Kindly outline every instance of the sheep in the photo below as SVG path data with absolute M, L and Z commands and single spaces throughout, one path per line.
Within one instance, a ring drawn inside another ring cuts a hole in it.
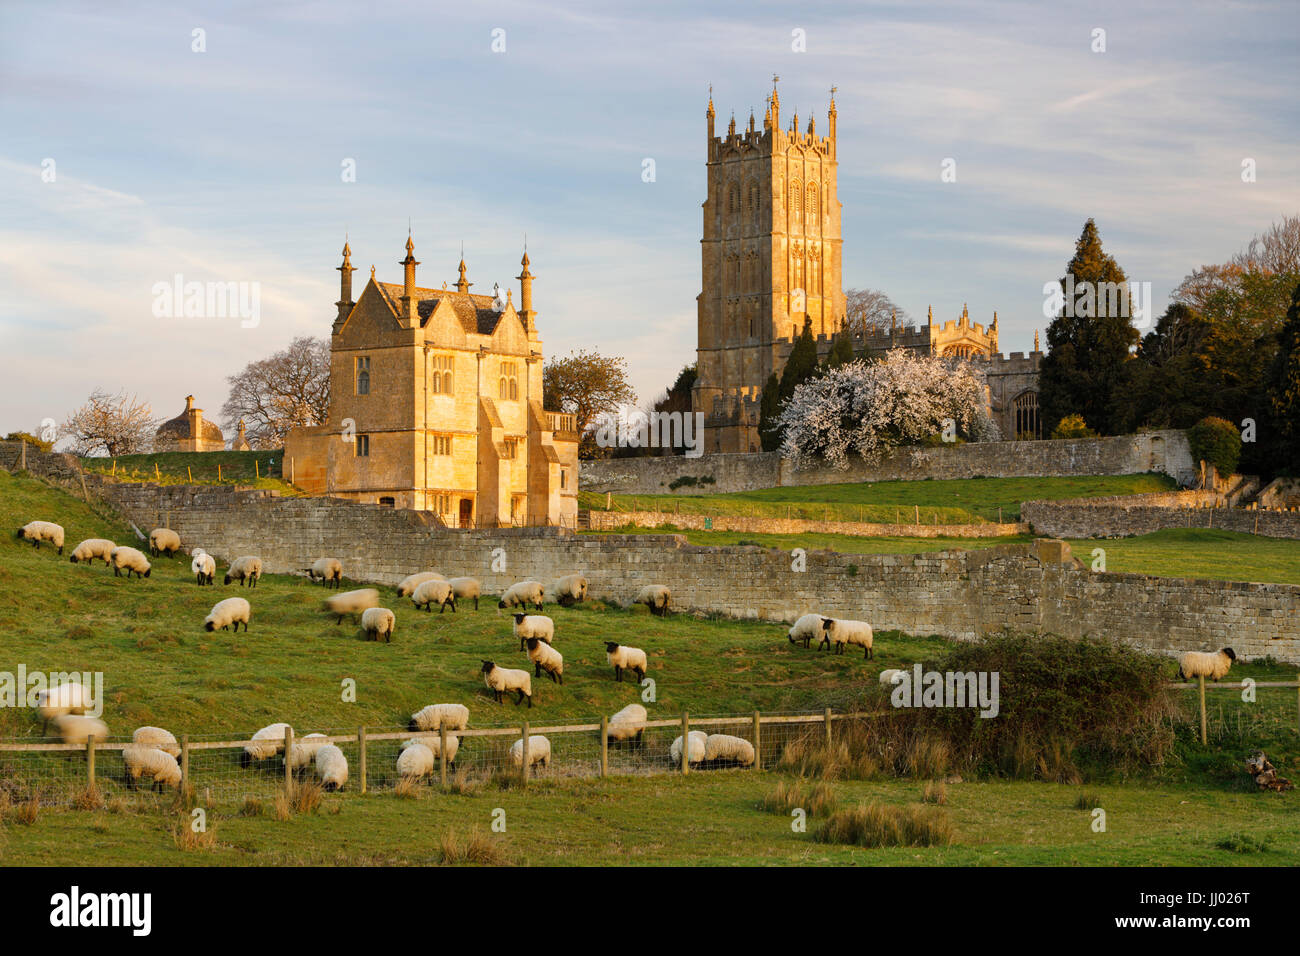
M 411 595 L 412 602 L 416 608 L 422 607 L 429 613 L 433 603 L 438 603 L 440 607 L 440 614 L 449 605 L 455 613 L 455 595 L 449 582 L 441 579 L 430 579 L 420 583 Z
M 80 562 L 91 563 L 96 559 L 102 559 L 107 566 L 111 563 L 110 558 L 111 553 L 117 546 L 112 540 L 98 538 L 82 540 L 75 548 L 70 557 L 70 563 L 76 564 Z
M 181 769 L 174 755 L 153 747 L 134 744 L 123 747 L 122 756 L 124 761 L 127 787 L 133 790 L 142 776 L 151 780 L 154 788 L 161 786 L 180 788 L 182 776 Z
M 707 740 L 708 735 L 701 731 L 689 731 L 688 757 L 688 763 L 699 763 L 705 759 Z M 670 758 L 674 766 L 680 766 L 682 753 L 682 738 L 679 734 L 670 745 Z
M 644 724 L 648 717 L 648 712 L 644 706 L 634 703 L 625 707 L 611 716 L 607 724 L 607 739 L 612 742 L 629 740 L 640 741 L 644 728 Z
M 299 740 L 295 738 L 286 761 L 291 772 L 296 773 L 307 770 L 312 764 L 316 754 L 321 747 L 329 743 L 327 735 L 317 733 L 306 735 Z
M 67 744 L 84 744 L 89 737 L 93 736 L 99 741 L 105 741 L 109 735 L 108 727 L 104 722 L 96 718 L 88 716 L 71 714 L 65 714 L 54 718 L 53 722 L 58 736 Z
M 397 757 L 396 768 L 399 777 L 410 779 L 418 779 L 432 774 L 435 766 L 435 755 L 432 749 L 423 742 L 411 741 L 401 751 Z
M 232 562 L 228 571 L 224 577 L 224 584 L 229 585 L 232 580 L 238 579 L 242 588 L 247 581 L 249 588 L 255 588 L 263 572 L 263 561 L 257 556 L 242 556 Z
M 407 577 L 398 585 L 397 592 L 398 597 L 405 597 L 411 595 L 419 584 L 429 580 L 446 580 L 444 576 L 434 570 L 412 574 Z
M 474 609 L 478 611 L 478 604 L 481 593 L 481 584 L 477 579 L 470 577 L 460 577 L 449 580 L 455 599 L 466 600 L 472 599 L 474 603 Z
M 525 606 L 532 604 L 540 611 L 543 606 L 544 587 L 541 583 L 534 581 L 522 581 L 514 584 L 504 592 L 499 601 L 498 608 Z
M 586 578 L 580 574 L 570 574 L 561 577 L 552 582 L 549 590 L 557 603 L 565 607 L 584 601 L 587 594 L 588 583 Z
M 137 577 L 151 577 L 151 565 L 143 553 L 134 548 L 126 546 L 118 546 L 110 554 L 110 563 L 114 569 L 114 577 L 120 576 L 122 569 L 126 569 L 126 575 L 129 579 L 134 572 Z
M 230 630 L 233 624 L 235 633 L 238 633 L 240 623 L 244 624 L 244 631 L 247 632 L 251 615 L 251 607 L 248 601 L 242 598 L 234 597 L 217 602 L 204 621 L 204 631 L 213 632 L 217 630 Z
M 1179 659 L 1178 679 L 1187 680 L 1199 677 L 1207 677 L 1217 681 L 1228 673 L 1231 665 L 1236 659 L 1236 655 L 1231 647 L 1226 647 L 1216 652 L 1202 652 L 1190 651 L 1183 654 Z
M 216 567 L 215 559 L 204 552 L 200 551 L 192 559 L 191 570 L 196 576 L 198 586 L 213 586 Z
M 800 616 L 788 632 L 788 639 L 791 644 L 795 645 L 801 642 L 804 648 L 809 648 L 812 637 L 821 638 L 823 629 L 823 616 L 815 613 L 809 613 Z
M 535 664 L 534 676 L 539 678 L 544 670 L 554 683 L 563 684 L 563 656 L 540 638 L 533 637 L 526 640 L 528 656 Z
M 532 615 L 516 612 L 513 616 L 512 628 L 514 635 L 520 639 L 520 650 L 524 650 L 526 639 L 536 637 L 549 644 L 553 643 L 554 633 L 554 620 L 548 616 L 542 615 Z
M 64 715 L 84 713 L 91 701 L 92 692 L 79 682 L 69 682 L 56 685 L 38 692 L 36 700 L 37 713 L 43 718 L 42 736 L 50 721 Z
M 536 766 L 549 767 L 551 760 L 551 744 L 547 737 L 540 735 L 530 735 L 528 739 L 528 762 L 530 767 Z M 520 738 L 514 742 L 509 751 L 509 758 L 515 767 L 523 768 L 524 739 Z
M 318 578 L 328 588 L 332 586 L 336 589 L 341 588 L 342 564 L 337 558 L 320 558 L 315 561 L 310 569 L 304 569 L 314 584 Z
M 367 638 L 390 643 L 395 625 L 395 616 L 393 612 L 386 608 L 375 607 L 366 609 L 362 614 L 360 624 Z
M 493 692 L 496 702 L 502 703 L 504 693 L 517 692 L 519 696 L 515 702 L 517 707 L 527 697 L 529 708 L 533 706 L 531 687 L 531 676 L 524 670 L 500 668 L 492 661 L 483 659 L 481 669 L 485 683 L 489 690 Z
M 161 554 L 167 557 L 171 557 L 181 549 L 181 541 L 179 535 L 173 530 L 166 528 L 157 528 L 150 532 L 149 538 L 150 554 L 155 557 Z
M 56 547 L 60 556 L 63 554 L 65 532 L 61 525 L 41 520 L 34 520 L 19 528 L 16 533 L 16 538 L 20 540 L 28 540 L 32 542 L 34 548 L 38 549 L 43 541 L 48 541 Z
M 132 738 L 133 744 L 162 751 L 173 757 L 179 757 L 182 752 L 175 736 L 163 728 L 152 726 L 142 726 L 135 731 Z
M 292 729 L 289 724 L 281 722 L 271 724 L 258 730 L 245 745 L 240 755 L 240 765 L 246 767 L 251 763 L 268 759 L 283 751 L 286 732 Z
M 649 609 L 651 613 L 657 616 L 667 616 L 671 599 L 671 593 L 668 587 L 661 585 L 647 585 L 639 589 L 632 603 L 637 604 L 645 604 Z
M 706 737 L 704 758 L 706 762 L 718 762 L 733 763 L 742 766 L 752 766 L 755 761 L 755 751 L 752 743 L 740 737 L 723 734 L 711 734 Z
M 437 730 L 440 724 L 445 724 L 448 730 L 462 730 L 467 728 L 469 717 L 469 709 L 461 704 L 448 703 L 428 705 L 412 715 L 408 727 L 411 732 Z
M 378 606 L 378 590 L 371 588 L 339 593 L 326 599 L 323 603 L 322 609 L 332 614 L 337 615 L 336 626 L 341 623 L 343 617 L 350 614 L 359 616 L 363 611 Z
M 441 754 L 441 736 L 432 734 L 428 734 L 405 741 L 402 745 L 402 751 L 423 749 L 428 751 L 430 763 L 430 770 Z M 458 736 L 448 733 L 447 738 L 447 761 L 449 768 L 454 767 L 460 743 Z M 402 770 L 401 758 L 399 757 L 398 769 L 400 774 Z M 421 762 L 419 757 L 410 758 Z M 431 772 L 426 769 L 425 773 Z
M 898 684 L 905 676 L 907 672 L 901 669 L 887 669 L 880 672 L 879 677 L 879 682 L 881 686 L 892 686 Z
M 315 755 L 316 774 L 322 782 L 324 789 L 331 792 L 339 790 L 345 786 L 348 779 L 348 765 L 346 757 L 340 748 L 332 744 L 327 744 L 317 749 Z
M 647 670 L 647 657 L 644 650 L 621 645 L 616 642 L 606 642 L 607 661 L 614 667 L 617 682 L 623 682 L 622 672 L 626 669 L 636 673 L 638 682 L 644 678 Z
M 829 649 L 833 643 L 837 654 L 843 653 L 846 643 L 864 647 L 864 659 L 873 658 L 873 632 L 870 625 L 863 621 L 828 618 L 822 618 L 823 637 L 819 645 L 819 651 L 823 644 Z

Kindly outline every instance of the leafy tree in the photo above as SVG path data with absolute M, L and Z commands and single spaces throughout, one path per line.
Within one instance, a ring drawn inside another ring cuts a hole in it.
M 760 400 L 760 423 L 759 428 L 762 451 L 775 451 L 781 446 L 781 437 L 777 419 L 780 407 L 779 382 L 776 373 L 772 373 L 768 378 L 762 390 Z
M 793 347 L 781 375 L 779 391 L 780 398 L 783 402 L 792 396 L 797 387 L 815 375 L 818 369 L 816 341 L 812 333 L 810 320 L 806 320 L 803 329 Z
M 835 335 L 824 367 L 828 369 L 839 367 L 855 360 L 851 337 L 847 331 L 843 330 Z
M 98 388 L 81 407 L 74 411 L 62 427 L 62 434 L 70 440 L 70 451 L 83 457 L 101 454 L 111 456 L 144 453 L 151 449 L 159 421 L 153 417 L 151 406 L 122 391 L 113 396 Z
M 313 426 L 325 422 L 328 414 L 330 391 L 330 347 L 327 339 L 299 336 L 284 349 L 249 364 L 237 374 L 227 377 L 231 390 L 221 412 L 226 432 L 234 432 L 240 419 L 245 421 L 247 441 L 252 449 L 282 448 L 286 434 L 293 428 Z
M 1176 302 L 1170 305 L 1153 330 L 1143 338 L 1135 359 L 1126 365 L 1125 383 L 1112 398 L 1112 420 L 1120 431 L 1131 432 L 1143 427 L 1186 429 L 1213 410 L 1214 396 L 1207 393 L 1203 379 L 1208 360 L 1206 349 L 1212 326 L 1199 312 L 1184 304 Z
M 1050 438 L 1054 440 L 1067 439 L 1077 439 L 1097 437 L 1097 432 L 1087 426 L 1085 419 L 1081 415 L 1074 414 L 1066 416 L 1060 420 L 1050 434 Z
M 1194 460 L 1208 462 L 1213 465 L 1220 476 L 1225 477 L 1235 472 L 1241 456 L 1242 444 L 1240 432 L 1231 422 L 1215 417 L 1207 417 L 1195 424 L 1188 432 L 1189 443 Z
M 543 371 L 543 398 L 545 407 L 574 414 L 578 432 L 582 436 L 579 449 L 580 456 L 587 458 L 601 457 L 605 451 L 596 445 L 594 429 L 597 417 L 603 414 L 616 414 L 620 406 L 635 403 L 636 395 L 627 378 L 626 360 L 622 357 L 604 356 L 595 351 L 574 351 L 564 358 L 548 360 Z
M 1271 367 L 1267 391 L 1275 438 L 1270 444 L 1273 448 L 1273 460 L 1277 467 L 1294 475 L 1300 475 L 1300 284 L 1293 291 L 1290 305 L 1278 337 L 1278 349 Z
M 653 404 L 653 410 L 660 412 L 690 412 L 692 407 L 692 390 L 698 378 L 697 365 L 691 364 L 684 367 L 668 390 Z

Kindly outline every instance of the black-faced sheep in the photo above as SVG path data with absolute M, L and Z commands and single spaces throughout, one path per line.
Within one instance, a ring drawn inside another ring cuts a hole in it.
M 623 682 L 623 670 L 630 670 L 636 674 L 638 682 L 644 678 L 647 670 L 647 656 L 644 650 L 621 645 L 616 642 L 606 642 L 607 662 L 614 667 L 617 682 Z
M 802 647 L 809 648 L 811 640 L 815 637 L 821 641 L 823 634 L 823 616 L 815 613 L 810 613 L 800 616 L 788 632 L 788 639 L 791 644 L 796 645 L 802 643 Z
M 41 520 L 34 520 L 16 530 L 16 537 L 20 540 L 28 540 L 32 542 L 34 548 L 39 549 L 42 542 L 49 542 L 57 548 L 59 556 L 63 555 L 64 543 L 64 529 L 58 524 Z
M 386 608 L 375 607 L 366 609 L 362 614 L 360 623 L 367 639 L 390 643 L 395 625 L 395 616 L 393 612 Z
M 257 556 L 241 556 L 232 563 L 224 578 L 224 584 L 229 585 L 232 580 L 239 580 L 241 588 L 247 583 L 250 588 L 255 588 L 263 572 L 263 561 Z
M 688 763 L 701 763 L 705 758 L 707 739 L 708 735 L 701 731 L 690 731 L 687 757 Z M 669 750 L 672 766 L 680 768 L 682 753 L 682 737 L 678 736 L 672 743 Z
M 151 564 L 142 552 L 132 547 L 124 546 L 119 546 L 110 553 L 110 562 L 114 569 L 114 577 L 120 576 L 123 569 L 127 570 L 126 575 L 129 579 L 133 573 L 138 577 L 148 578 L 151 574 Z
M 1227 674 L 1232 664 L 1236 659 L 1236 654 L 1230 646 L 1215 652 L 1200 652 L 1190 651 L 1185 653 L 1179 658 L 1178 679 L 1188 680 L 1203 676 L 1210 678 L 1216 682 Z
M 570 574 L 561 577 L 552 582 L 549 590 L 555 602 L 564 607 L 568 607 L 585 600 L 587 594 L 588 584 L 587 579 L 582 574 Z
M 563 684 L 563 656 L 544 641 L 535 637 L 526 638 L 528 658 L 535 663 L 534 677 L 540 677 L 544 670 L 554 683 Z
M 514 584 L 504 592 L 499 601 L 498 608 L 506 608 L 533 604 L 539 612 L 543 607 L 544 586 L 540 583 L 535 581 L 522 581 Z
M 411 595 L 412 604 L 417 608 L 422 608 L 431 613 L 432 604 L 437 603 L 440 607 L 440 615 L 449 605 L 455 613 L 455 595 L 451 585 L 447 580 L 431 579 L 420 583 Z
M 417 586 L 427 580 L 446 580 L 443 575 L 435 571 L 426 571 L 410 575 L 401 581 L 397 588 L 397 595 L 402 598 L 413 594 Z
M 253 763 L 267 760 L 283 752 L 286 734 L 291 728 L 288 723 L 278 722 L 264 727 L 255 732 L 243 748 L 240 755 L 240 765 L 246 767 Z
M 213 586 L 216 567 L 215 559 L 200 549 L 196 549 L 191 564 L 191 570 L 195 575 L 198 586 Z
M 167 528 L 157 528 L 150 532 L 149 539 L 150 555 L 156 557 L 160 554 L 169 558 L 181 550 L 181 539 L 175 531 Z
M 540 735 L 530 735 L 528 739 L 528 761 L 530 767 L 536 766 L 549 767 L 551 760 L 551 746 L 547 737 Z M 514 742 L 509 751 L 509 758 L 515 767 L 522 768 L 523 764 L 524 740 L 520 738 Z
M 335 589 L 341 588 L 342 564 L 337 558 L 320 558 L 315 561 L 310 569 L 305 569 L 314 584 L 318 579 L 327 588 L 333 587 Z
M 243 624 L 245 633 L 247 633 L 251 616 L 251 605 L 246 599 L 235 597 L 218 601 L 204 620 L 204 630 L 210 632 L 218 630 L 231 630 L 232 624 L 234 632 L 238 634 L 239 624 Z
M 864 647 L 864 659 L 873 658 L 873 632 L 871 626 L 865 621 L 822 618 L 823 636 L 819 649 L 824 645 L 829 649 L 833 643 L 836 654 L 842 654 L 847 643 Z
M 645 604 L 649 609 L 651 613 L 657 616 L 667 616 L 671 599 L 671 593 L 668 587 L 661 585 L 647 585 L 639 589 L 632 603 L 637 604 Z
M 553 643 L 554 633 L 554 620 L 547 615 L 532 615 L 516 612 L 513 616 L 512 630 L 514 634 L 520 641 L 520 650 L 524 650 L 526 639 L 536 637 L 549 644 Z
M 348 763 L 345 756 L 340 748 L 332 744 L 327 744 L 317 749 L 315 754 L 316 774 L 320 780 L 324 789 L 331 792 L 342 789 L 346 785 L 348 778 Z
M 437 730 L 444 722 L 448 730 L 466 730 L 470 714 L 466 705 L 451 703 L 427 705 L 412 715 L 408 727 L 412 732 Z
M 358 618 L 366 610 L 378 606 L 378 590 L 371 588 L 354 590 L 337 594 L 328 598 L 323 602 L 322 609 L 337 616 L 336 626 L 340 624 L 345 616 L 353 615 Z
M 611 716 L 607 725 L 607 737 L 610 742 L 632 741 L 637 742 L 641 741 L 645 723 L 648 718 L 648 712 L 644 706 L 634 703 L 625 707 Z
M 180 757 L 181 749 L 175 736 L 165 729 L 154 726 L 142 726 L 135 731 L 132 738 L 133 744 L 160 750 L 174 757 Z
M 478 611 L 478 604 L 481 593 L 481 584 L 477 579 L 470 577 L 459 577 L 449 580 L 454 596 L 458 600 L 474 600 L 474 610 Z
M 531 687 L 531 675 L 524 670 L 501 668 L 492 661 L 484 659 L 481 668 L 485 684 L 493 694 L 496 701 L 502 703 L 504 693 L 518 693 L 515 703 L 517 707 L 527 697 L 529 708 L 533 706 Z
M 111 553 L 117 546 L 113 541 L 106 539 L 93 538 L 81 541 L 75 548 L 70 557 L 70 562 L 75 564 L 80 562 L 89 563 L 96 559 L 102 559 L 106 565 L 111 564 Z
M 182 775 L 180 766 L 174 756 L 160 749 L 133 743 L 123 748 L 122 755 L 125 766 L 127 787 L 134 790 L 142 776 L 149 779 L 153 788 L 168 787 L 175 789 L 180 787 Z

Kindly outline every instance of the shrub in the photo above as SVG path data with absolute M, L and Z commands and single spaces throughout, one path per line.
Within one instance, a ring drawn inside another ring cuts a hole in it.
M 1098 437 L 1098 433 L 1092 429 L 1088 427 L 1082 415 L 1072 414 L 1061 419 L 1050 435 L 1050 439 L 1077 439 Z
M 680 476 L 670 482 L 668 486 L 670 490 L 675 490 L 681 487 L 695 487 L 698 483 L 698 479 L 693 476 Z
M 16 442 L 22 440 L 33 446 L 42 452 L 51 452 L 53 445 L 53 441 L 43 441 L 38 437 L 30 433 L 22 431 L 14 431 L 4 436 L 4 441 L 12 441 Z
M 1261 853 L 1268 852 L 1271 848 L 1271 840 L 1266 837 L 1260 837 L 1244 832 L 1235 832 L 1217 840 L 1214 845 L 1218 849 L 1244 854 Z
M 943 846 L 950 845 L 954 839 L 953 827 L 946 811 L 916 804 L 904 806 L 885 805 L 874 802 L 836 811 L 815 833 L 819 842 L 847 844 L 871 848 L 899 846 L 916 847 Z
M 767 812 L 789 815 L 791 811 L 797 808 L 803 809 L 809 816 L 822 816 L 833 810 L 836 803 L 836 797 L 832 788 L 825 781 L 807 786 L 803 780 L 796 780 L 792 782 L 780 781 L 776 788 L 764 797 L 761 806 Z
M 494 866 L 509 863 L 505 850 L 497 842 L 475 827 L 465 837 L 461 837 L 451 830 L 444 831 L 440 839 L 440 862 L 444 865 L 469 864 Z
M 1240 433 L 1232 423 L 1221 418 L 1207 417 L 1196 423 L 1188 432 L 1188 438 L 1194 460 L 1210 462 L 1221 476 L 1225 477 L 1235 472 L 1241 456 L 1242 444 Z

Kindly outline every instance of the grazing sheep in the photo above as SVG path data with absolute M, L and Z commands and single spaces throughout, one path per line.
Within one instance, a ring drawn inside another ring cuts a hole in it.
M 534 581 L 523 581 L 516 583 L 506 590 L 501 597 L 498 605 L 499 609 L 533 604 L 539 612 L 543 606 L 544 587 L 541 583 Z
M 637 604 L 645 604 L 649 609 L 651 613 L 657 616 L 667 616 L 671 599 L 671 593 L 668 587 L 661 585 L 648 585 L 639 589 L 632 603 Z
M 788 640 L 792 645 L 802 643 L 803 648 L 809 648 L 812 637 L 822 638 L 824 617 L 813 612 L 800 616 L 788 632 Z
M 140 745 L 127 745 L 122 751 L 126 774 L 127 788 L 134 789 L 142 776 L 151 780 L 153 788 L 164 787 L 179 788 L 181 781 L 181 769 L 174 755 L 157 748 Z
M 640 741 L 644 728 L 644 724 L 648 717 L 648 712 L 644 706 L 634 703 L 625 707 L 611 716 L 607 725 L 607 738 L 610 742 L 631 740 Z
M 514 635 L 520 639 L 520 650 L 524 649 L 526 639 L 536 637 L 549 644 L 553 643 L 554 631 L 554 620 L 548 616 L 542 615 L 532 615 L 516 612 L 513 616 L 512 628 Z
M 433 603 L 438 603 L 440 607 L 440 614 L 449 605 L 455 613 L 455 595 L 449 581 L 437 579 L 430 579 L 420 583 L 411 595 L 411 600 L 416 608 L 422 607 L 429 613 Z
M 201 550 L 192 557 L 191 570 L 196 576 L 198 586 L 213 586 L 216 567 L 215 559 Z
M 340 748 L 332 744 L 326 744 L 317 749 L 315 754 L 316 774 L 321 781 L 324 789 L 330 792 L 340 790 L 345 786 L 348 779 L 348 765 L 346 757 Z
M 397 595 L 402 598 L 413 594 L 418 585 L 429 580 L 446 580 L 444 576 L 435 571 L 428 571 L 411 574 L 400 582 L 397 589 Z
M 90 563 L 97 559 L 102 559 L 106 565 L 111 563 L 110 557 L 112 552 L 117 546 L 113 541 L 107 539 L 94 538 L 81 541 L 75 548 L 70 557 L 70 563 L 76 564 L 80 562 Z
M 701 731 L 689 731 L 688 762 L 692 764 L 702 762 L 705 758 L 708 735 Z M 670 746 L 670 756 L 673 766 L 680 766 L 682 751 L 682 736 L 677 736 Z
M 175 736 L 163 728 L 152 726 L 144 726 L 137 729 L 133 734 L 133 744 L 143 747 L 147 747 L 162 751 L 173 757 L 180 757 L 181 749 Z
M 536 766 L 549 767 L 551 760 L 551 748 L 550 741 L 543 735 L 530 735 L 528 739 L 528 761 L 530 767 Z M 522 768 L 524 740 L 520 737 L 511 747 L 509 751 L 509 758 L 515 767 Z
M 879 682 L 881 686 L 892 686 L 898 684 L 905 676 L 907 672 L 901 669 L 885 669 L 879 675 Z
M 247 632 L 251 615 L 251 607 L 248 601 L 242 598 L 235 597 L 222 600 L 215 604 L 204 622 L 204 629 L 209 632 L 213 632 L 217 630 L 230 630 L 232 624 L 237 634 L 241 622 L 244 626 L 244 631 Z
M 253 734 L 249 742 L 245 744 L 240 756 L 241 766 L 247 767 L 250 763 L 267 760 L 283 751 L 286 732 L 291 729 L 289 724 L 281 722 L 271 724 L 262 728 Z
M 540 638 L 532 637 L 526 639 L 527 650 L 529 659 L 535 663 L 534 677 L 540 677 L 544 670 L 554 683 L 563 684 L 563 658 L 561 654 Z
M 492 661 L 483 660 L 481 669 L 486 686 L 492 691 L 497 702 L 502 703 L 504 693 L 519 693 L 515 703 L 517 707 L 526 697 L 530 708 L 533 706 L 531 687 L 531 677 L 527 671 L 523 670 L 501 668 Z
M 320 748 L 329 743 L 328 736 L 319 733 L 307 734 L 300 739 L 295 739 L 290 749 L 290 753 L 286 761 L 291 772 L 296 773 L 304 771 L 311 767 L 317 752 Z
M 149 538 L 150 554 L 155 557 L 161 554 L 167 557 L 171 557 L 181 549 L 181 539 L 175 531 L 167 528 L 157 528 L 150 532 Z
M 435 756 L 432 748 L 423 742 L 409 741 L 399 753 L 396 763 L 396 769 L 399 776 L 406 779 L 417 779 L 431 775 L 435 767 Z
M 79 682 L 68 682 L 38 691 L 36 701 L 37 711 L 43 720 L 42 735 L 50 721 L 67 714 L 82 714 L 90 705 L 91 691 Z
M 823 618 L 823 637 L 818 649 L 824 644 L 829 649 L 833 643 L 837 654 L 843 653 L 846 643 L 864 647 L 864 659 L 873 658 L 873 632 L 870 625 L 863 621 L 828 618 Z
M 433 734 L 427 734 L 407 741 L 402 744 L 403 751 L 419 747 L 423 747 L 429 751 L 431 759 L 435 761 L 439 759 L 441 751 L 441 736 Z M 447 760 L 449 767 L 454 767 L 455 759 L 459 749 L 459 738 L 450 732 L 447 736 Z
M 134 572 L 137 577 L 149 577 L 151 573 L 151 565 L 143 553 L 134 548 L 126 546 L 118 546 L 110 554 L 110 563 L 114 569 L 114 576 L 120 576 L 122 570 L 126 569 L 126 575 L 129 579 Z
M 263 561 L 257 556 L 243 556 L 234 560 L 224 578 L 224 584 L 229 585 L 232 580 L 239 580 L 241 588 L 247 581 L 249 588 L 255 588 L 263 570 Z
M 318 578 L 327 588 L 332 586 L 336 589 L 341 588 L 342 564 L 337 558 L 320 558 L 315 561 L 310 569 L 305 569 L 314 584 Z
M 408 726 L 411 732 L 437 730 L 442 722 L 450 730 L 462 730 L 467 728 L 469 717 L 469 710 L 465 705 L 450 703 L 428 705 L 412 715 Z
M 390 643 L 395 625 L 395 615 L 390 609 L 375 607 L 366 609 L 362 614 L 360 624 L 367 638 Z
M 470 577 L 459 577 L 449 580 L 454 596 L 458 600 L 474 600 L 474 610 L 478 611 L 478 602 L 481 595 L 481 584 L 477 579 Z
M 337 616 L 336 625 L 340 624 L 344 616 L 351 614 L 359 617 L 362 612 L 368 609 L 378 607 L 378 590 L 371 588 L 339 593 L 326 599 L 323 603 L 322 609 Z
M 549 590 L 556 602 L 562 606 L 567 607 L 585 600 L 587 594 L 588 582 L 586 578 L 580 574 L 570 574 L 561 577 L 552 582 Z
M 1203 676 L 1217 681 L 1228 673 L 1231 665 L 1236 659 L 1236 655 L 1231 647 L 1226 647 L 1216 652 L 1200 652 L 1190 651 L 1183 654 L 1179 660 L 1178 679 L 1188 680 Z
M 752 766 L 755 760 L 755 751 L 751 742 L 740 737 L 723 734 L 711 734 L 706 737 L 704 758 L 706 762 L 732 763 L 742 766 Z
M 67 744 L 84 744 L 90 736 L 94 736 L 98 741 L 103 742 L 109 737 L 109 731 L 107 725 L 102 721 L 96 718 L 82 715 L 70 714 L 64 714 L 53 719 L 57 735 Z
M 28 540 L 33 543 L 33 547 L 39 549 L 41 542 L 49 542 L 57 548 L 59 556 L 63 554 L 64 544 L 64 529 L 58 524 L 41 520 L 35 520 L 19 528 L 16 533 L 16 537 L 20 540 Z
M 644 678 L 647 670 L 647 657 L 644 650 L 621 645 L 616 642 L 606 642 L 607 662 L 614 667 L 617 682 L 623 682 L 622 672 L 626 669 L 636 673 L 638 682 Z

